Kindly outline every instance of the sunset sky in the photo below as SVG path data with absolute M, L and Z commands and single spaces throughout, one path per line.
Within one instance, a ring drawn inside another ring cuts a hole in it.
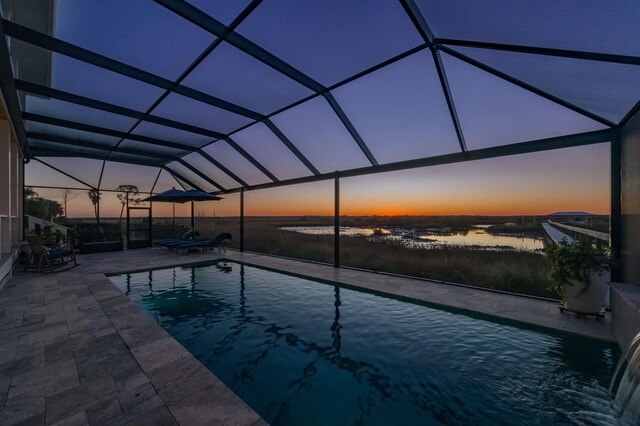
M 609 143 L 493 159 L 342 179 L 341 184 L 341 214 L 349 215 L 541 215 L 559 211 L 571 211 L 582 210 L 600 214 L 609 214 Z M 263 190 L 245 192 L 245 214 L 249 216 L 290 215 L 333 215 L 333 181 L 320 182 Z M 207 216 L 233 216 L 239 214 L 239 194 L 227 194 L 221 202 L 196 203 L 196 210 Z M 85 191 L 76 191 L 77 197 L 69 202 L 69 217 L 92 217 L 93 211 Z M 60 184 L 68 178 L 54 179 L 55 173 L 42 167 L 27 175 L 27 185 L 41 181 Z M 113 193 L 104 192 L 100 210 L 102 216 L 119 216 L 120 206 Z M 154 216 L 171 216 L 171 204 L 154 203 Z M 52 189 L 36 189 L 41 196 L 61 201 L 61 191 Z M 189 204 L 175 206 L 177 216 L 188 216 L 190 212 Z M 147 189 L 149 174 L 140 180 L 140 188 Z M 133 176 L 123 175 L 121 183 L 134 183 Z M 167 178 L 164 186 L 170 182 Z

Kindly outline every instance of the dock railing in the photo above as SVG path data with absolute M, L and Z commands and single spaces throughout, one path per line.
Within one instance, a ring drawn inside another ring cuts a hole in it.
M 555 244 L 559 244 L 562 240 L 572 243 L 576 240 L 553 226 L 550 221 L 542 223 L 542 226 L 546 233 L 549 239 Z
M 603 244 L 609 244 L 609 234 L 602 232 L 580 227 L 573 226 L 556 222 L 549 220 L 548 223 L 557 229 L 559 228 L 562 232 L 570 236 L 575 237 L 582 235 L 587 236 L 595 240 L 596 243 Z

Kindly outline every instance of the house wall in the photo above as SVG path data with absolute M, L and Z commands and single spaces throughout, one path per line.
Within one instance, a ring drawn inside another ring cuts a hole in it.
M 0 289 L 6 280 L 10 277 L 19 253 L 19 244 L 22 239 L 22 211 L 23 157 L 12 130 L 10 123 L 6 120 L 0 119 Z M 4 111 L 0 111 L 4 115 Z
M 621 189 L 621 209 L 622 213 L 621 224 L 621 277 L 623 282 L 630 283 L 640 283 L 640 161 L 640 111 L 622 128 L 621 140 L 621 151 L 622 157 L 621 166 L 622 170 Z
M 621 217 L 620 226 L 621 230 L 620 247 L 620 276 L 622 283 L 611 283 L 611 307 L 613 332 L 621 348 L 625 350 L 631 341 L 640 331 L 640 166 L 640 111 L 623 128 L 620 137 L 621 147 Z

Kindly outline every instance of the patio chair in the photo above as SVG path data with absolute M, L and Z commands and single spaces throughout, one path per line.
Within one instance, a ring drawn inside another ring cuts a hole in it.
M 50 272 L 55 272 L 56 269 L 73 262 L 73 266 L 67 269 L 72 269 L 78 265 L 72 246 L 52 248 L 48 248 L 44 246 L 38 235 L 34 234 L 26 235 L 26 238 L 31 250 L 31 254 L 27 263 L 26 270 L 32 261 L 37 264 L 37 273 L 41 272 L 43 266 L 47 267 Z
M 210 250 L 217 249 L 226 252 L 225 247 L 231 244 L 232 235 L 228 233 L 222 233 L 212 240 L 198 240 L 194 241 L 186 242 L 172 246 L 171 248 L 178 250 L 183 250 L 183 254 L 188 252 L 190 250 L 195 249 Z
M 173 238 L 163 239 L 153 241 L 154 245 L 161 248 L 168 248 L 174 245 L 179 243 L 192 241 L 192 231 L 189 231 L 183 235 L 178 239 Z M 194 236 L 198 237 L 200 232 L 196 231 Z

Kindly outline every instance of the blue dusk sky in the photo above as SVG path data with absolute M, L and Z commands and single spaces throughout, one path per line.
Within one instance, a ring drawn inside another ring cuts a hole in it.
M 238 33 L 331 91 L 332 96 L 380 164 L 460 152 L 460 146 L 432 55 L 398 1 L 265 0 L 235 28 Z M 608 214 L 609 192 L 609 143 L 596 145 L 345 179 L 342 187 L 344 214 L 543 214 L 557 210 L 583 210 Z M 417 5 L 436 37 L 639 56 L 640 3 L 629 0 L 606 5 L 602 2 L 564 1 L 512 2 L 459 0 L 452 1 L 418 0 Z M 329 102 L 305 86 L 223 40 L 180 84 L 269 117 L 273 123 L 321 173 L 367 166 L 371 164 Z M 53 36 L 174 82 L 217 37 L 151 1 L 109 0 L 58 0 Z M 58 89 L 227 135 L 281 180 L 311 175 L 310 171 L 264 123 L 172 92 L 151 110 L 165 90 L 57 53 L 52 53 L 52 87 Z M 443 51 L 439 52 L 467 148 L 471 150 L 604 129 L 607 125 L 542 97 Z M 456 53 L 481 62 L 615 124 L 635 105 L 640 84 L 639 66 L 453 46 Z M 202 149 L 250 185 L 271 181 L 227 142 L 208 136 L 52 99 L 25 96 L 25 111 L 175 142 Z M 247 193 L 247 214 L 263 215 L 332 214 L 332 181 Z M 93 134 L 27 121 L 27 130 L 80 139 L 109 147 L 134 148 L 167 155 L 185 155 L 184 160 L 225 188 L 236 188 L 240 184 L 199 154 L 132 140 Z M 100 187 L 110 190 L 121 184 L 134 184 L 149 192 L 160 169 L 107 163 Z M 97 185 L 103 163 L 97 159 L 42 159 L 92 185 Z M 192 0 L 191 4 L 228 26 L 249 2 L 237 0 L 218 1 Z M 27 165 L 27 185 L 83 187 L 37 162 Z M 229 195 L 224 202 L 201 205 L 209 214 L 237 214 L 237 195 Z M 167 166 L 210 192 L 217 188 L 174 161 Z M 82 194 L 73 201 L 71 216 L 91 216 L 91 206 Z M 415 52 L 345 84 L 346 79 L 415 48 Z M 180 184 L 164 171 L 154 189 L 158 192 Z M 120 211 L 116 202 L 106 195 L 102 210 L 105 217 Z M 41 190 L 40 194 L 59 198 L 59 190 Z M 288 104 L 312 97 L 287 110 Z M 171 207 L 163 206 L 156 213 L 162 214 Z

